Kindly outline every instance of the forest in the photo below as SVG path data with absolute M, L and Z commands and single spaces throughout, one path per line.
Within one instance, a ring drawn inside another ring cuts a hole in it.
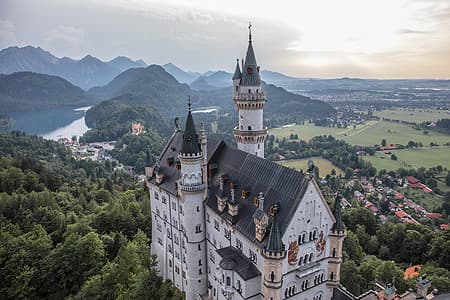
M 75 161 L 63 145 L 19 132 L 0 135 L 0 279 L 0 293 L 4 299 L 183 299 L 183 295 L 168 282 L 164 282 L 157 274 L 154 257 L 150 255 L 151 225 L 150 203 L 143 184 L 134 182 L 132 177 L 107 162 Z

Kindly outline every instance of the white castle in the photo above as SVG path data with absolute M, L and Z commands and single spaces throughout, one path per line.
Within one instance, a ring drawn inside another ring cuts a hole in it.
M 254 53 L 250 31 L 247 53 L 241 69 L 238 61 L 233 78 L 233 97 L 239 116 L 239 125 L 233 129 L 238 149 L 229 146 L 220 140 L 207 140 L 204 124 L 200 124 L 200 132 L 197 136 L 190 103 L 184 132 L 177 129 L 171 137 L 155 166 L 146 166 L 147 183 L 150 194 L 152 213 L 152 239 L 151 252 L 157 256 L 160 275 L 185 292 L 187 300 L 202 299 L 259 299 L 278 300 L 282 299 L 325 300 L 340 298 L 338 291 L 342 258 L 342 242 L 346 235 L 341 221 L 340 202 L 338 197 L 333 212 L 329 208 L 314 178 L 308 173 L 299 172 L 264 159 L 264 146 L 267 130 L 263 123 L 263 111 L 266 99 Z

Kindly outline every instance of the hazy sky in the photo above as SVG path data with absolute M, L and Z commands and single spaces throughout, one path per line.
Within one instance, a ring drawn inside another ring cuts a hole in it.
M 312 0 L 228 1 L 202 0 L 0 0 L 0 48 L 16 45 L 22 46 L 27 45 L 39 46 L 60 57 L 65 56 L 80 58 L 88 54 L 107 60 L 119 55 L 125 55 L 135 59 L 142 58 L 148 63 L 162 64 L 172 62 L 186 70 L 201 71 L 222 69 L 232 71 L 236 58 L 244 56 L 247 43 L 248 20 L 252 21 L 254 46 L 258 62 L 262 68 L 302 77 L 428 78 L 450 78 L 450 0 Z

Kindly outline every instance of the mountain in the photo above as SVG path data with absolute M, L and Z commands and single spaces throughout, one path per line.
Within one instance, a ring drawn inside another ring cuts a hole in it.
M 119 70 L 124 71 L 131 68 L 142 67 L 146 67 L 147 65 L 142 59 L 134 61 L 127 57 L 123 56 L 119 56 L 107 62 L 107 64 Z
M 18 72 L 8 75 L 4 75 L 0 76 L 0 113 L 5 113 L 38 109 L 54 108 L 63 106 L 72 107 L 78 107 L 92 104 L 92 99 L 88 98 L 82 89 L 59 77 L 48 75 L 29 72 Z
M 298 78 L 285 75 L 281 73 L 268 70 L 262 70 L 261 72 L 261 76 L 265 82 L 275 84 L 283 82 L 288 82 L 298 80 Z
M 201 74 L 196 72 L 191 72 L 185 71 L 175 65 L 171 63 L 166 63 L 168 64 L 163 65 L 164 70 L 170 74 L 174 77 L 181 83 L 185 83 L 189 84 L 191 83 L 198 78 Z
M 145 104 L 153 106 L 160 111 L 163 115 L 172 117 L 175 114 L 180 114 L 185 112 L 188 95 L 193 95 L 188 85 L 179 83 L 173 76 L 168 73 L 159 65 L 151 65 L 145 68 L 135 68 L 127 70 L 120 74 L 105 86 L 92 88 L 88 92 L 91 96 L 98 97 L 105 99 L 113 98 L 117 101 L 124 103 Z
M 209 90 L 231 86 L 231 82 L 232 74 L 224 71 L 217 71 L 215 72 L 208 74 L 210 75 L 205 75 L 201 76 L 191 83 L 190 87 L 195 90 Z
M 0 73 L 9 74 L 16 72 L 28 71 L 32 72 L 59 76 L 84 89 L 87 89 L 94 86 L 100 86 L 106 84 L 123 71 L 132 68 L 146 66 L 142 60 L 134 61 L 125 57 L 118 57 L 108 62 L 104 62 L 88 54 L 80 60 L 75 60 L 67 57 L 59 58 L 39 47 L 26 46 L 26 47 L 10 47 L 0 51 Z

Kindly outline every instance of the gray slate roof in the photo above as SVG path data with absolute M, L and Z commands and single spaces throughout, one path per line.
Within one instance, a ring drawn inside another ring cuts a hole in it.
M 257 86 L 261 85 L 261 81 L 257 64 L 251 40 L 250 39 L 249 43 L 243 68 L 242 73 L 241 85 L 244 86 Z
M 195 126 L 191 111 L 190 102 L 189 104 L 189 108 L 188 115 L 186 120 L 185 131 L 183 137 L 183 145 L 182 143 L 181 153 L 188 154 L 196 154 L 200 152 L 200 148 L 198 140 L 198 136 L 196 133 Z
M 218 254 L 222 257 L 222 259 L 219 264 L 224 270 L 232 270 L 236 272 L 240 275 L 242 279 L 247 280 L 256 277 L 261 276 L 261 274 L 253 262 L 240 251 L 232 246 L 216 250 Z
M 267 242 L 267 235 L 261 244 L 256 240 L 253 216 L 257 208 L 252 201 L 260 192 L 264 192 L 264 211 L 270 216 L 270 205 L 277 202 L 281 205 L 278 214 L 278 219 L 280 234 L 284 233 L 306 190 L 310 177 L 305 174 L 231 147 L 220 140 L 208 139 L 208 150 L 207 148 L 209 167 L 213 177 L 210 178 L 208 196 L 205 204 L 226 220 L 230 220 L 227 209 L 222 213 L 218 210 L 216 195 L 219 190 L 219 177 L 224 174 L 236 184 L 237 195 L 239 195 L 239 208 L 238 216 L 232 222 L 237 230 L 260 248 L 264 247 Z M 176 194 L 176 181 L 180 176 L 180 171 L 176 169 L 175 164 L 169 166 L 166 162 L 168 158 L 177 156 L 182 144 L 182 133 L 178 131 L 171 138 L 161 156 L 160 165 L 161 172 L 165 175 L 163 181 L 159 186 L 172 194 Z M 247 191 L 245 199 L 241 198 L 242 188 Z M 228 186 L 230 182 L 225 182 L 223 186 Z M 151 182 L 155 183 L 155 179 L 151 178 Z

